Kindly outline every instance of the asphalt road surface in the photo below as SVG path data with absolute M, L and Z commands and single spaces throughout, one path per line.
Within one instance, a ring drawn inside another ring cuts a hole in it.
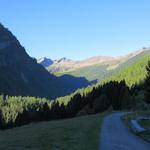
M 131 133 L 127 127 L 124 124 L 121 120 L 120 117 L 126 113 L 120 112 L 115 112 L 110 115 L 105 117 L 103 123 L 102 127 L 101 136 L 100 150 L 150 150 L 150 144 L 149 144 L 135 135 Z

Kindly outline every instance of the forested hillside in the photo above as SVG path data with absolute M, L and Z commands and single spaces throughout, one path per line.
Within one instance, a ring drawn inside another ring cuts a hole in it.
M 114 69 L 113 67 L 115 64 L 111 66 L 107 64 L 103 65 L 95 65 L 91 68 L 90 66 L 79 71 L 86 74 L 90 80 L 99 76 L 99 81 L 101 78 L 101 82 L 85 88 L 81 87 L 95 83 L 96 79 L 89 82 L 83 77 L 75 77 L 68 75 L 57 77 L 49 73 L 45 70 L 43 66 L 37 64 L 36 60 L 29 57 L 24 48 L 20 44 L 16 38 L 12 35 L 13 34 L 1 25 L 0 26 L 0 79 L 1 82 L 0 87 L 0 93 L 2 94 L 0 97 L 0 127 L 3 129 L 11 128 L 17 126 L 23 125 L 32 122 L 51 120 L 69 118 L 71 118 L 82 115 L 93 114 L 105 111 L 110 108 L 114 110 L 131 109 L 134 107 L 137 102 L 135 96 L 135 91 L 141 91 L 141 89 L 137 88 L 144 79 L 146 75 L 146 66 L 150 57 L 150 51 L 147 49 L 125 61 L 118 66 Z M 75 92 L 71 94 L 64 97 L 61 97 L 72 92 L 75 91 Z M 38 97 L 45 97 L 50 99 L 35 98 Z M 143 84 L 141 87 L 143 91 L 144 89 Z M 50 100 L 56 98 L 57 96 L 58 98 L 52 101 Z M 132 87 L 135 83 L 137 86 Z M 35 96 L 33 97 L 27 97 L 29 96 Z M 78 89 L 77 91 L 74 90 Z
M 136 67 L 140 67 L 140 64 L 142 60 L 143 60 L 143 65 L 141 64 L 144 68 L 143 69 L 145 68 L 147 60 L 150 55 L 150 49 L 148 48 L 143 48 L 140 52 L 136 54 L 136 52 L 131 55 L 133 55 L 132 57 L 127 55 L 128 56 L 125 56 L 121 59 L 126 59 L 122 62 L 118 62 L 120 63 L 115 62 L 111 64 L 101 64 L 93 65 L 74 70 L 75 71 L 66 72 L 62 72 L 56 73 L 54 74 L 58 76 L 67 75 L 65 74 L 71 75 L 77 77 L 81 77 L 81 76 L 86 78 L 86 79 L 90 81 L 93 80 L 97 80 L 99 82 L 105 80 L 109 78 L 111 78 L 111 76 L 116 76 L 114 75 L 119 74 L 124 70 L 125 73 L 128 67 L 130 68 L 131 67 L 132 69 L 132 65 L 135 65 L 135 63 L 139 63 L 139 65 Z M 141 73 L 144 74 L 141 76 L 144 76 L 145 71 Z M 129 59 L 125 58 L 128 57 L 129 57 Z M 121 76 L 120 79 L 122 79 Z M 138 68 L 137 69 L 138 71 Z
M 39 65 L 36 61 L 36 59 L 31 58 L 26 52 L 14 35 L 7 29 L 2 25 L 0 23 L 0 93 L 5 95 L 24 96 L 46 97 L 52 99 L 50 98 L 55 98 L 60 96 L 64 96 L 73 92 L 78 88 L 82 88 L 87 86 L 91 83 L 84 78 L 75 77 L 69 76 L 66 80 L 65 76 L 60 78 L 53 75 L 48 72 L 43 66 Z M 74 81 L 71 83 L 70 85 L 70 81 Z
M 77 116 L 80 115 L 94 114 L 99 112 L 103 112 L 111 106 L 115 110 L 120 110 L 124 108 L 129 108 L 131 104 L 130 93 L 129 95 L 129 90 L 124 81 L 120 81 L 122 82 L 110 82 L 106 84 L 92 88 L 89 89 L 89 91 L 84 90 L 80 90 L 68 96 L 56 99 L 55 101 L 51 101 L 46 99 L 42 99 L 33 97 L 17 97 L 3 96 L 5 95 L 0 96 L 0 126 L 2 129 L 11 128 L 13 127 L 23 125 L 32 122 L 51 120 L 68 118 L 72 118 Z
M 145 59 L 140 59 L 136 62 L 130 65 L 126 69 L 119 72 L 118 76 L 117 78 L 117 74 L 109 80 L 106 80 L 105 83 L 98 84 L 85 88 L 78 90 L 70 95 L 63 97 L 58 98 L 54 101 L 50 101 L 46 99 L 42 99 L 33 97 L 13 97 L 2 95 L 0 98 L 0 128 L 4 129 L 13 127 L 18 126 L 32 122 L 59 119 L 70 118 L 82 115 L 93 114 L 104 111 L 110 108 L 113 110 L 131 109 L 135 108 L 139 101 L 137 97 L 140 93 L 144 91 L 144 87 L 140 85 L 139 80 L 144 82 L 144 78 L 148 69 L 146 70 L 147 61 L 149 60 L 149 55 L 143 58 Z M 141 103 L 145 103 L 145 100 L 140 98 Z M 127 86 L 125 80 L 126 80 L 130 87 Z M 145 109 L 142 105 L 140 109 Z M 130 85 L 134 85 L 133 89 Z M 117 80 L 119 81 L 112 81 Z
M 144 80 L 146 76 L 146 66 L 148 62 L 150 59 L 150 53 L 149 51 L 145 51 L 147 52 L 144 52 L 134 58 L 128 62 L 127 62 L 124 64 L 123 64 L 117 69 L 115 74 L 111 77 L 110 77 L 109 81 L 110 80 L 120 81 L 124 79 L 126 81 L 127 85 L 131 87 L 132 85 L 137 84 L 138 84 Z
M 60 77 L 60 76 L 68 74 L 69 75 L 75 76 L 76 77 L 80 77 L 80 76 L 84 77 L 88 80 L 90 81 L 95 80 L 100 80 L 98 81 L 106 79 L 109 75 L 109 72 L 110 74 L 111 70 L 106 69 L 110 66 L 108 65 L 96 64 L 98 65 L 94 65 L 87 67 L 81 68 L 71 72 L 63 72 L 55 73 L 55 75 Z

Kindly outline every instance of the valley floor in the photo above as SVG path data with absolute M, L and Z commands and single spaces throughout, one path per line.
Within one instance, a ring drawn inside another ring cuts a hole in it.
M 94 150 L 98 149 L 99 145 L 99 134 L 103 116 L 103 114 L 96 114 L 98 115 L 93 115 L 64 120 L 58 121 L 52 121 L 39 123 L 31 124 L 24 126 L 6 130 L 2 131 L 0 131 L 0 149 L 3 150 L 35 150 Z

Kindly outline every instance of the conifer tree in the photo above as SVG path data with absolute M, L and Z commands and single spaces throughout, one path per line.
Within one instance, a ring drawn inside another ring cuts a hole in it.
M 147 103 L 150 103 L 150 62 L 149 60 L 147 67 L 146 66 L 147 73 L 145 81 L 145 99 Z

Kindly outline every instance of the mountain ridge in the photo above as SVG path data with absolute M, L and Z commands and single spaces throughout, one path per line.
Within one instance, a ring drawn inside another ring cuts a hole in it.
M 147 47 L 140 49 L 136 51 L 130 53 L 126 55 L 120 56 L 101 56 L 103 55 L 95 56 L 82 60 L 78 60 L 80 61 L 73 60 L 63 57 L 57 60 L 54 60 L 53 63 L 46 67 L 48 71 L 55 74 L 56 73 L 68 72 L 77 70 L 85 67 L 89 67 L 95 65 L 111 65 L 113 69 L 114 68 L 118 67 L 121 63 L 123 63 L 128 60 L 137 55 L 143 52 L 144 51 L 150 50 L 150 48 L 145 48 Z M 37 59 L 37 62 L 41 64 L 43 64 L 38 61 L 40 59 Z
M 1 83 L 0 86 L 0 94 L 8 95 L 13 96 L 26 96 L 45 97 L 51 99 L 53 99 L 57 97 L 64 96 L 73 92 L 79 87 L 81 88 L 89 85 L 91 83 L 88 81 L 84 78 L 75 77 L 68 75 L 70 76 L 66 79 L 65 77 L 61 77 L 61 78 L 49 73 L 43 66 L 37 63 L 36 59 L 33 58 L 28 55 L 25 49 L 11 32 L 1 24 L 0 25 L 0 73 L 1 71 L 0 78 Z M 74 82 L 70 88 L 70 85 L 69 80 L 73 80 Z
M 123 56 L 119 56 L 117 57 L 120 61 L 116 63 L 117 62 L 112 63 L 102 64 L 98 64 L 86 67 L 81 68 L 71 71 L 58 72 L 54 72 L 54 74 L 60 77 L 64 75 L 71 75 L 75 77 L 84 77 L 89 81 L 98 80 L 96 81 L 100 82 L 109 78 L 111 78 L 111 76 L 113 76 L 118 73 L 122 70 L 126 69 L 127 68 L 131 65 L 139 61 L 141 60 L 139 59 L 143 59 L 148 55 L 149 57 L 150 53 L 150 48 L 143 48 L 131 53 L 130 53 L 127 55 Z
M 37 63 L 41 64 L 42 66 L 47 67 L 53 64 L 53 60 L 50 59 L 46 57 L 42 57 L 38 59 L 37 58 Z

